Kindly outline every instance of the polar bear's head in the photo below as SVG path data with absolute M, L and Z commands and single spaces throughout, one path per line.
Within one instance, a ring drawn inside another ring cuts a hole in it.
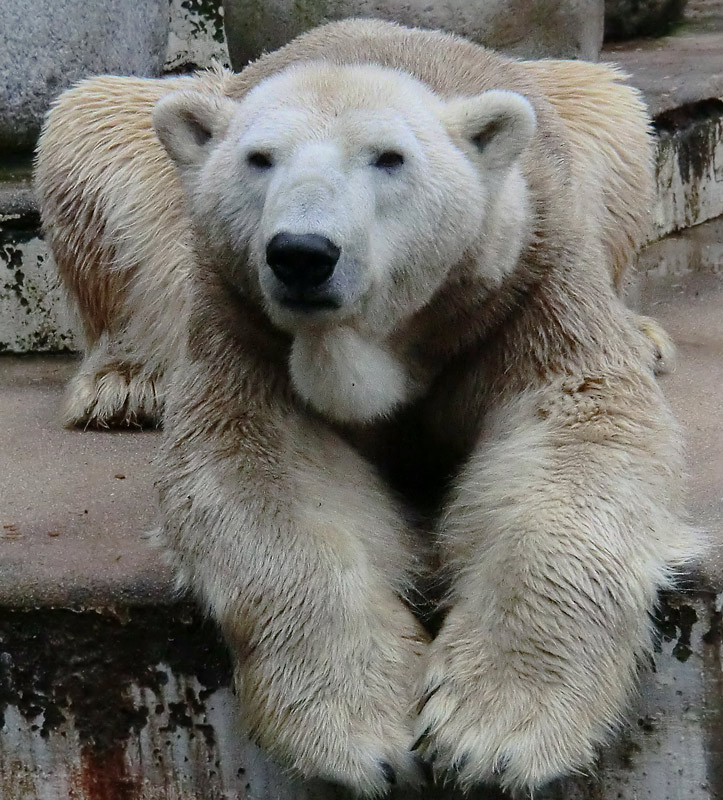
M 294 335 L 290 369 L 296 389 L 318 410 L 340 420 L 366 421 L 387 413 L 414 395 L 415 389 L 403 365 L 386 345 L 390 334 L 429 302 L 461 259 L 479 254 L 479 267 L 492 284 L 515 264 L 527 215 L 525 187 L 517 161 L 535 131 L 535 115 L 527 99 L 508 91 L 488 91 L 477 96 L 444 100 L 406 73 L 369 65 L 339 66 L 317 62 L 291 67 L 261 83 L 239 101 L 208 94 L 178 91 L 160 100 L 153 113 L 155 132 L 181 173 L 193 219 L 227 255 L 237 271 L 227 277 L 241 289 L 259 297 L 273 323 Z M 486 261 L 484 254 L 492 216 L 511 239 L 505 254 Z

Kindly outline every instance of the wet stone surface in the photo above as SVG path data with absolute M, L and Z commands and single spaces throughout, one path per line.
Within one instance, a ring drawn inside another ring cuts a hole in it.
M 90 800 L 220 800 L 233 799 L 328 800 L 350 797 L 337 787 L 293 783 L 246 739 L 231 689 L 231 666 L 217 630 L 184 603 L 159 609 L 133 607 L 77 610 L 1 608 L 0 613 L 0 794 L 4 800 L 47 798 Z M 722 596 L 697 592 L 662 596 L 656 619 L 658 643 L 651 663 L 642 669 L 642 690 L 623 727 L 589 774 L 552 784 L 534 796 L 540 800 L 714 800 L 723 797 L 723 674 L 721 670 Z M 453 776 L 446 775 L 421 793 L 394 791 L 391 800 L 461 800 L 462 795 L 452 790 Z M 467 796 L 475 800 L 509 800 L 509 796 L 491 787 L 481 787 Z
M 723 214 L 723 100 L 710 99 L 662 113 L 653 121 L 658 144 L 656 159 L 657 196 L 653 211 L 654 239 L 674 231 L 694 226 Z
M 138 706 L 130 691 L 131 685 L 141 692 L 147 689 L 157 694 L 168 682 L 168 670 L 177 676 L 195 676 L 204 687 L 198 696 L 188 693 L 188 709 L 197 711 L 202 701 L 219 688 L 230 684 L 230 664 L 224 648 L 214 628 L 185 605 L 162 608 L 108 609 L 82 613 L 70 610 L 3 609 L 0 613 L 0 663 L 3 667 L 0 695 L 0 724 L 4 725 L 7 706 L 14 706 L 27 722 L 37 725 L 37 733 L 44 739 L 72 718 L 82 749 L 99 757 L 114 749 L 143 728 L 154 709 Z M 192 725 L 190 716 L 170 708 L 168 732 L 173 733 L 178 725 Z M 214 742 L 212 729 L 196 726 L 210 746 Z
M 200 68 L 209 68 L 214 62 L 229 67 L 229 60 L 224 28 L 224 11 L 221 0 L 170 0 L 170 27 L 164 69 L 166 73 L 186 72 Z
M 185 604 L 163 609 L 27 610 L 0 610 L 0 720 L 4 745 L 0 749 L 0 796 L 5 800 L 41 797 L 90 800 L 128 800 L 201 797 L 210 800 L 253 797 L 263 797 L 269 787 L 264 762 L 238 729 L 229 688 L 231 672 L 227 654 L 214 628 Z M 228 744 L 216 740 L 221 734 Z

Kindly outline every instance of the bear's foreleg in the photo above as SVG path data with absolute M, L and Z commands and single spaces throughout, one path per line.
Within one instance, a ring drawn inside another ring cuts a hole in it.
M 651 377 L 640 374 L 556 378 L 550 386 L 512 398 L 486 419 L 481 439 L 458 479 L 441 524 L 440 537 L 454 581 L 449 614 L 430 648 L 418 727 L 419 747 L 439 770 L 452 770 L 463 786 L 496 778 L 505 788 L 531 790 L 553 778 L 589 766 L 596 748 L 618 721 L 635 682 L 637 667 L 651 645 L 650 616 L 659 588 L 669 583 L 674 568 L 692 556 L 697 546 L 695 535 L 681 520 L 680 455 L 675 423 Z
M 425 634 L 401 597 L 410 587 L 414 565 L 406 522 L 370 466 L 325 426 L 289 408 L 282 410 L 262 386 L 254 386 L 253 398 L 244 399 L 244 376 L 228 380 L 240 401 L 229 395 L 219 407 L 211 396 L 226 377 L 189 373 L 181 388 L 171 388 L 159 473 L 164 546 L 170 549 L 187 585 L 192 586 L 220 623 L 232 652 L 245 721 L 256 741 L 299 775 L 337 781 L 364 795 L 383 794 L 392 782 L 417 782 L 419 766 L 411 748 L 416 685 L 420 679 Z

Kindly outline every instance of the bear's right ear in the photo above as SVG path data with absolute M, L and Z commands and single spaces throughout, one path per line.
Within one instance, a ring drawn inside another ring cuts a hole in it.
M 156 135 L 172 160 L 180 167 L 196 166 L 208 153 L 208 143 L 224 134 L 236 109 L 236 104 L 231 99 L 209 93 L 205 94 L 193 91 L 178 91 L 163 97 L 155 106 L 152 113 L 152 122 Z

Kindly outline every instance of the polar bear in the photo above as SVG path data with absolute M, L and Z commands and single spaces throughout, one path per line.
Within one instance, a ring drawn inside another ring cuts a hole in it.
M 158 538 L 182 577 L 219 622 L 235 659 L 238 690 L 253 737 L 295 772 L 342 782 L 364 796 L 382 795 L 393 782 L 418 783 L 424 763 L 453 776 L 463 788 L 489 780 L 513 790 L 529 790 L 589 764 L 623 710 L 651 638 L 649 615 L 659 589 L 701 550 L 698 536 L 684 521 L 679 431 L 656 382 L 649 325 L 623 307 L 615 287 L 642 236 L 650 190 L 650 146 L 643 104 L 611 68 L 575 62 L 515 62 L 452 36 L 371 21 L 346 21 L 319 28 L 234 76 L 223 71 L 170 81 L 95 78 L 61 97 L 39 144 L 38 184 L 45 221 L 63 277 L 79 305 L 91 348 L 69 394 L 68 422 L 154 418 L 165 403 L 163 442 L 157 467 L 162 529 Z M 425 626 L 425 607 L 437 603 L 437 624 Z M 441 600 L 423 588 L 444 584 Z

